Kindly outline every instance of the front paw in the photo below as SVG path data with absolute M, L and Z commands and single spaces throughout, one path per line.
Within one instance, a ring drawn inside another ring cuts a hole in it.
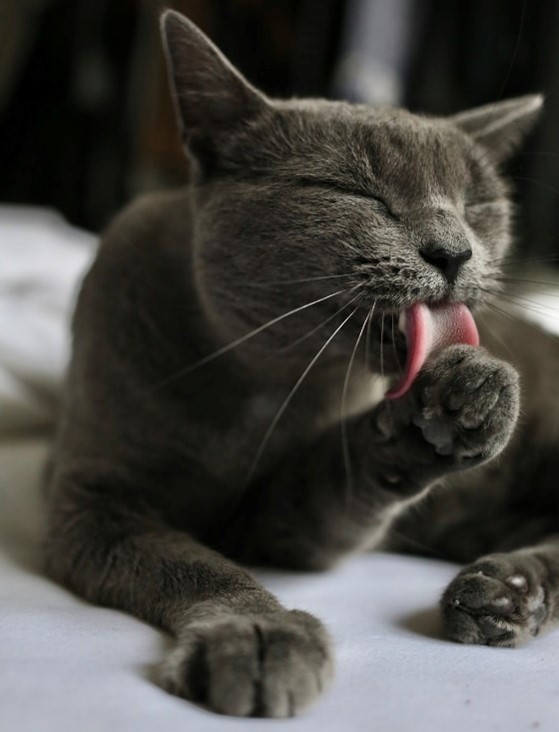
M 548 599 L 544 581 L 545 571 L 539 560 L 528 552 L 519 551 L 508 554 L 494 554 L 479 560 L 462 571 L 448 587 L 441 601 L 444 624 L 448 637 L 456 642 L 505 647 L 514 647 L 531 636 L 536 636 L 549 617 Z
M 442 351 L 428 365 L 418 385 L 419 389 L 420 411 L 412 420 L 420 428 L 426 441 L 433 445 L 439 455 L 452 457 L 460 466 L 476 464 L 497 456 L 507 444 L 513 432 L 519 412 L 519 376 L 512 366 L 491 356 L 485 349 L 462 345 L 454 345 Z
M 329 640 L 321 623 L 311 615 L 300 611 L 287 611 L 261 616 L 228 615 L 190 624 L 163 665 L 163 685 L 171 692 L 203 705 L 218 713 L 237 716 L 266 717 L 280 718 L 294 716 L 314 701 L 326 686 L 332 675 L 332 663 Z

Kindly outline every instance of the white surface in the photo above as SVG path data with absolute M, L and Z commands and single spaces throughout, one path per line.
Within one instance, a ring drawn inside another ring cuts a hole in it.
M 44 513 L 38 489 L 39 475 L 47 448 L 47 441 L 30 437 L 7 438 L 0 439 L 0 732 L 150 732 L 154 730 L 208 732 L 273 729 L 395 732 L 514 732 L 559 729 L 559 634 L 557 630 L 521 649 L 505 650 L 454 645 L 438 637 L 437 598 L 458 568 L 443 563 L 386 555 L 356 557 L 335 571 L 322 575 L 267 573 L 260 577 L 288 606 L 307 609 L 325 620 L 335 640 L 338 670 L 332 690 L 302 718 L 285 722 L 226 719 L 207 713 L 161 691 L 152 680 L 155 665 L 170 642 L 163 634 L 124 614 L 87 605 L 40 576 L 40 539 Z M 67 355 L 67 317 L 77 277 L 89 260 L 95 243 L 49 213 L 0 209 L 0 432 L 26 428 L 52 421 L 63 366 Z
M 324 618 L 335 640 L 338 669 L 333 688 L 313 709 L 299 719 L 283 722 L 227 719 L 205 712 L 160 690 L 150 679 L 168 641 L 161 633 L 124 614 L 87 605 L 39 575 L 41 510 L 36 480 L 45 451 L 44 441 L 21 440 L 5 441 L 0 448 L 0 727 L 3 732 L 146 732 L 156 730 L 168 732 L 278 729 L 281 725 L 291 730 L 364 731 L 518 732 L 536 729 L 555 731 L 559 726 L 559 632 L 553 632 L 521 649 L 509 650 L 451 644 L 438 638 L 437 598 L 457 569 L 444 563 L 386 555 L 370 555 L 354 558 L 335 571 L 321 575 L 261 574 L 266 584 L 288 605 L 306 609 Z
M 50 210 L 13 206 L 0 206 L 0 433 L 49 424 L 54 420 L 62 375 L 69 352 L 68 321 L 78 280 L 93 256 L 96 238 L 70 226 L 59 216 Z

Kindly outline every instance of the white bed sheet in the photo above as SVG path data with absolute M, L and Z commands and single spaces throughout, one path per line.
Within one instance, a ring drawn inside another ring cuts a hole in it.
M 49 440 L 24 434 L 53 422 L 68 345 L 68 316 L 79 277 L 94 253 L 95 239 L 69 227 L 50 212 L 0 207 L 0 732 L 145 732 L 153 730 L 209 732 L 274 729 L 283 724 L 294 730 L 354 731 L 512 732 L 559 729 L 559 632 L 555 631 L 516 651 L 455 645 L 441 639 L 436 600 L 458 568 L 444 563 L 381 554 L 356 557 L 327 574 L 260 573 L 263 582 L 289 606 L 307 609 L 325 620 L 335 640 L 338 671 L 331 691 L 302 718 L 282 723 L 263 720 L 237 720 L 218 717 L 162 692 L 154 682 L 155 666 L 170 641 L 162 633 L 120 612 L 90 606 L 40 576 L 41 536 L 44 514 L 39 491 L 39 477 Z M 542 303 L 548 326 L 559 330 L 559 318 L 548 310 L 558 303 L 551 297 Z
M 153 681 L 155 666 L 170 641 L 158 631 L 122 613 L 88 605 L 40 576 L 40 537 L 43 515 L 37 480 L 46 450 L 46 440 L 20 438 L 0 443 L 0 729 L 4 732 L 149 732 L 153 730 L 211 732 L 275 729 L 284 723 L 291 730 L 337 732 L 343 730 L 393 732 L 417 730 L 432 732 L 526 732 L 536 729 L 554 731 L 559 728 L 559 632 L 552 632 L 516 650 L 456 645 L 441 639 L 436 600 L 457 569 L 451 565 L 422 559 L 379 554 L 356 557 L 334 571 L 324 574 L 260 573 L 261 578 L 288 606 L 304 608 L 324 618 L 336 642 L 337 675 L 331 691 L 303 717 L 282 723 L 265 720 L 233 720 L 213 715 L 165 693 Z
M 0 434 L 51 424 L 55 419 L 63 374 L 69 353 L 70 343 L 68 323 L 78 283 L 95 252 L 96 237 L 70 226 L 57 212 L 40 208 L 0 205 Z

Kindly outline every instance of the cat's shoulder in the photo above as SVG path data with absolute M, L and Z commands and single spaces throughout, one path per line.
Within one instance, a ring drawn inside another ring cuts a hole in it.
M 187 187 L 178 190 L 157 192 L 143 195 L 132 202 L 113 220 L 101 240 L 101 249 L 126 249 L 161 248 L 180 240 L 183 246 L 189 238 L 192 216 L 191 189 Z
M 79 328 L 85 317 L 85 329 L 91 329 L 91 318 L 108 323 L 115 321 L 117 313 L 127 319 L 133 319 L 139 308 L 150 308 L 154 312 L 162 310 L 164 302 L 169 302 L 174 297 L 185 298 L 190 266 L 190 244 L 191 214 L 190 193 L 188 189 L 151 194 L 140 197 L 126 207 L 112 222 L 101 239 L 100 246 L 94 261 L 83 281 L 77 306 L 75 322 Z

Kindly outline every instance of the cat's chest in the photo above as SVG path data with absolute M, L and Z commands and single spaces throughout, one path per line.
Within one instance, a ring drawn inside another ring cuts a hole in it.
M 386 389 L 385 380 L 357 371 L 345 383 L 346 363 L 345 369 L 333 377 L 331 373 L 326 378 L 320 373 L 299 389 L 295 377 L 294 383 L 255 389 L 247 398 L 237 401 L 225 424 L 219 430 L 207 425 L 204 430 L 197 424 L 190 424 L 190 430 L 183 443 L 188 445 L 188 455 L 193 456 L 193 444 L 188 436 L 196 435 L 195 460 L 204 463 L 222 485 L 229 485 L 232 490 L 243 489 L 260 475 L 264 475 L 286 461 L 296 458 L 298 453 L 329 429 L 335 429 L 340 422 L 371 409 L 382 400 Z M 218 505 L 220 500 L 216 495 L 212 500 L 212 505 Z
M 270 451 L 277 452 L 295 443 L 305 441 L 322 432 L 330 427 L 373 408 L 382 400 L 387 389 L 387 380 L 364 371 L 355 373 L 349 379 L 345 379 L 345 373 L 331 374 L 325 379 L 321 374 L 307 384 L 305 388 L 282 388 L 256 392 L 247 402 L 244 414 L 244 420 L 248 433 L 269 444 Z
M 367 372 L 356 373 L 353 378 L 343 381 L 342 385 L 332 389 L 329 394 L 329 398 L 324 401 L 323 408 L 317 416 L 319 427 L 325 428 L 365 412 L 372 409 L 383 400 L 385 394 L 388 389 L 387 380 L 377 375 L 373 375 Z

